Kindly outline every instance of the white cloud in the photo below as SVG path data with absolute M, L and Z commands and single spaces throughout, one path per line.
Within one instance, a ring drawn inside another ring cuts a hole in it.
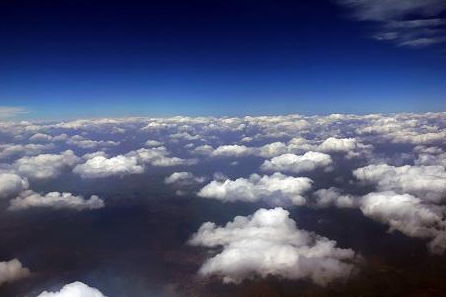
M 342 208 L 352 208 L 357 206 L 355 197 L 350 195 L 343 195 L 340 189 L 333 187 L 328 188 L 330 189 L 321 189 L 313 193 L 316 199 L 317 206 L 322 207 L 334 206 Z
M 22 178 L 19 176 L 15 174 L 9 173 L 0 173 L 0 199 L 5 198 L 11 197 L 15 196 L 24 190 L 28 188 L 29 184 L 26 178 Z
M 21 262 L 17 259 L 12 259 L 14 260 L 6 261 L 0 261 L 0 286 L 4 283 L 11 282 L 27 277 L 31 274 L 28 268 L 23 267 Z
M 52 136 L 51 136 L 47 134 L 41 133 L 37 133 L 33 135 L 28 139 L 31 141 L 52 141 Z
M 289 217 L 289 212 L 281 208 L 269 209 L 260 209 L 250 216 L 237 216 L 223 227 L 219 227 L 211 222 L 204 223 L 189 241 L 190 244 L 214 248 L 221 247 L 222 251 L 205 261 L 199 271 L 202 276 L 216 275 L 221 276 L 224 282 L 231 282 L 238 283 L 245 279 L 274 275 L 289 279 L 308 279 L 320 285 L 325 285 L 337 278 L 348 278 L 353 268 L 352 262 L 355 255 L 354 250 L 337 248 L 335 241 L 307 231 L 298 229 L 294 220 Z
M 0 106 L 0 120 L 4 120 L 17 116 L 17 115 L 27 113 L 27 112 L 24 108 L 20 107 L 4 106 Z
M 191 165 L 197 162 L 195 159 L 184 159 L 176 157 L 169 157 L 169 153 L 166 148 L 162 146 L 162 147 L 151 148 L 149 149 L 142 148 L 138 150 L 127 153 L 126 156 L 131 157 L 135 157 L 141 162 L 155 166 L 162 166 L 164 167 L 182 165 Z
M 28 144 L 24 145 L 14 144 L 0 144 L 0 159 L 6 158 L 22 154 L 30 156 L 31 155 L 35 155 L 53 147 L 53 145 L 51 144 Z
M 144 172 L 144 168 L 138 161 L 136 157 L 131 157 L 120 155 L 110 158 L 100 155 L 95 156 L 95 157 L 88 159 L 85 163 L 77 165 L 73 170 L 74 173 L 79 174 L 83 178 L 98 178 L 121 175 L 134 174 L 139 174 Z
M 259 156 L 268 158 L 276 156 L 287 153 L 288 152 L 288 148 L 285 143 L 279 142 L 272 142 L 274 143 L 267 144 L 259 148 Z
M 371 165 L 354 170 L 353 173 L 356 178 L 367 183 L 373 184 L 380 190 L 384 191 L 391 190 L 400 193 L 409 193 L 417 196 L 425 200 L 436 202 L 440 202 L 445 195 L 446 185 L 446 177 L 445 167 L 441 166 L 409 166 L 409 165 L 398 167 L 390 166 L 386 164 L 381 164 L 377 165 Z
M 19 196 L 11 200 L 8 209 L 11 210 L 22 210 L 34 207 L 48 207 L 57 209 L 68 208 L 77 210 L 92 209 L 96 209 L 104 207 L 104 201 L 94 194 L 89 199 L 85 199 L 81 196 L 75 196 L 70 193 L 51 192 L 44 195 L 41 195 L 28 189 L 27 191 L 21 192 Z
M 38 297 L 62 297 L 60 298 L 69 297 L 103 297 L 104 295 L 97 289 L 89 286 L 81 282 L 77 281 L 72 283 L 64 285 L 60 291 L 54 292 L 43 291 Z
M 338 2 L 352 10 L 354 18 L 364 21 L 375 21 L 379 26 L 379 33 L 372 36 L 378 40 L 396 40 L 398 45 L 419 46 L 423 46 L 445 41 L 445 19 L 437 18 L 439 14 L 445 11 L 445 0 L 417 0 L 407 1 L 385 0 L 339 0 Z
M 282 205 L 288 202 L 297 205 L 302 205 L 306 203 L 306 198 L 302 195 L 308 191 L 312 185 L 312 180 L 305 177 L 293 177 L 284 175 L 277 172 L 270 176 L 266 175 L 262 176 L 253 173 L 248 179 L 240 178 L 233 180 L 228 179 L 224 180 L 214 180 L 202 188 L 198 193 L 200 197 L 217 199 L 226 202 L 233 202 L 237 201 L 250 202 L 256 202 L 262 200 Z
M 222 145 L 213 150 L 212 154 L 210 155 L 217 157 L 239 157 L 246 156 L 254 154 L 254 149 L 246 146 L 240 145 Z
M 330 155 L 318 152 L 309 151 L 302 155 L 289 154 L 284 154 L 265 161 L 261 166 L 261 169 L 265 171 L 271 171 L 290 172 L 297 173 L 315 170 L 315 169 L 320 168 L 329 168 L 332 163 L 332 160 Z
M 392 191 L 386 191 L 384 192 L 376 192 L 370 193 L 362 197 L 360 201 L 360 208 L 365 215 L 386 224 L 390 226 L 390 230 L 397 230 L 411 237 L 428 238 L 437 237 L 438 235 L 445 226 L 443 219 L 442 208 L 425 204 L 418 198 L 409 194 L 398 194 Z
M 175 183 L 184 184 L 196 182 L 197 183 L 201 183 L 205 181 L 205 177 L 197 177 L 190 172 L 175 172 L 170 175 L 170 176 L 165 178 L 164 181 L 165 184 L 171 184 Z
M 158 147 L 163 145 L 163 143 L 159 141 L 153 140 L 147 140 L 144 144 L 145 146 L 150 147 Z
M 55 177 L 61 173 L 66 169 L 72 168 L 75 164 L 79 162 L 79 158 L 70 150 L 65 151 L 58 154 L 42 154 L 32 157 L 24 157 L 17 160 L 15 162 L 13 165 L 20 175 L 24 175 L 30 178 L 42 179 L 47 178 L 51 178 Z
M 110 140 L 108 141 L 96 141 L 88 139 L 85 138 L 79 135 L 75 135 L 68 139 L 67 142 L 68 144 L 78 146 L 76 147 L 87 149 L 109 147 L 115 146 L 119 145 L 119 142 L 115 142 Z

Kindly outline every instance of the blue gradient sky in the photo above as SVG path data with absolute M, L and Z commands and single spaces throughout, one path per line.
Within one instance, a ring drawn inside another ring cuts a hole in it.
M 23 107 L 29 113 L 19 116 L 24 119 L 55 119 L 103 116 L 229 115 L 302 113 L 307 114 L 392 112 L 411 111 L 445 111 L 445 42 L 420 47 L 399 46 L 395 41 L 380 41 L 372 38 L 380 24 L 376 21 L 360 21 L 352 16 L 350 8 L 333 1 L 262 0 L 199 1 L 40 1 L 2 0 L 0 6 L 0 106 Z M 446 18 L 444 13 L 425 17 Z

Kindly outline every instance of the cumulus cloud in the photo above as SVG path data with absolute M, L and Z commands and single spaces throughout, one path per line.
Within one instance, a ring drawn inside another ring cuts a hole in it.
M 321 207 L 333 206 L 343 208 L 359 208 L 365 216 L 385 224 L 389 226 L 389 232 L 398 231 L 410 237 L 429 239 L 428 248 L 432 253 L 441 254 L 445 251 L 445 206 L 441 206 L 426 202 L 417 197 L 410 194 L 401 194 L 391 191 L 372 192 L 364 196 L 355 196 L 348 194 L 343 194 L 342 190 L 337 188 L 332 187 L 328 189 L 321 189 L 313 193 L 316 202 L 316 206 Z
M 132 157 L 121 155 L 116 156 L 111 158 L 107 158 L 102 155 L 97 155 L 87 160 L 85 163 L 77 165 L 73 170 L 73 172 L 79 175 L 83 178 L 99 178 L 113 176 L 132 174 L 139 174 L 144 172 L 144 167 L 138 163 L 137 157 Z
M 149 164 L 153 166 L 162 166 L 164 167 L 182 165 L 191 165 L 197 162 L 195 159 L 184 159 L 177 157 L 170 157 L 167 148 L 163 146 L 161 147 L 152 148 L 148 149 L 142 148 L 138 150 L 127 153 L 126 156 L 131 157 L 135 157 L 140 161 L 144 163 Z
M 262 176 L 253 173 L 248 179 L 244 178 L 240 178 L 233 180 L 228 179 L 224 180 L 214 180 L 205 186 L 198 192 L 198 196 L 205 198 L 211 198 L 220 200 L 224 202 L 233 202 L 237 201 L 250 202 L 267 201 L 276 204 L 282 204 L 289 202 L 295 205 L 302 205 L 306 203 L 306 198 L 302 195 L 311 189 L 312 183 L 311 179 L 304 177 L 297 177 L 287 176 L 277 172 L 270 176 L 266 175 Z
M 246 146 L 240 145 L 222 145 L 213 150 L 211 154 L 212 156 L 227 157 L 238 157 L 250 155 L 254 154 L 254 149 Z
M 11 157 L 19 155 L 25 155 L 29 156 L 34 155 L 41 153 L 45 150 L 52 148 L 54 146 L 51 144 L 27 144 L 23 145 L 15 144 L 0 144 L 0 159 L 8 158 Z
M 81 196 L 75 196 L 70 193 L 66 193 L 52 192 L 42 195 L 31 190 L 27 190 L 20 193 L 19 196 L 11 200 L 8 209 L 13 211 L 26 209 L 36 207 L 47 207 L 57 209 L 66 208 L 78 210 L 91 209 L 96 209 L 104 207 L 104 201 L 94 194 L 89 199 L 85 199 Z
M 163 143 L 159 141 L 153 140 L 147 140 L 144 144 L 145 146 L 150 147 L 158 147 L 163 145 Z
M 371 165 L 354 170 L 353 173 L 356 178 L 367 183 L 374 184 L 380 190 L 384 191 L 391 190 L 400 193 L 409 193 L 425 200 L 436 202 L 440 202 L 445 195 L 446 185 L 446 177 L 445 167 L 441 166 L 413 166 L 407 165 L 398 167 L 390 166 L 386 164 L 380 164 L 378 165 Z
M 330 189 L 320 189 L 313 193 L 316 200 L 317 206 L 322 207 L 334 206 L 342 208 L 352 208 L 357 206 L 355 197 L 351 195 L 344 195 L 341 189 L 333 187 L 328 188 Z
M 381 222 L 388 224 L 391 230 L 398 230 L 407 235 L 413 237 L 431 237 L 437 231 L 433 228 L 439 225 L 442 219 L 441 214 L 435 211 L 440 208 L 432 208 L 424 205 L 420 199 L 409 194 L 398 194 L 392 191 L 386 191 L 382 192 L 376 192 L 370 193 L 361 198 L 360 208 L 365 215 Z
M 236 216 L 232 222 L 228 222 L 224 227 L 218 226 L 211 222 L 204 223 L 189 241 L 189 244 L 211 248 L 222 247 L 222 251 L 205 261 L 199 271 L 202 276 L 216 275 L 222 277 L 224 282 L 238 283 L 245 279 L 274 275 L 289 279 L 307 279 L 324 286 L 336 278 L 348 278 L 353 269 L 354 251 L 350 249 L 336 248 L 336 242 L 327 238 L 302 229 L 298 229 L 294 220 L 289 217 L 289 212 L 281 208 L 269 209 L 260 209 L 250 216 Z
M 205 177 L 196 177 L 193 173 L 189 172 L 174 172 L 169 176 L 164 179 L 164 183 L 167 184 L 172 184 L 176 183 L 180 184 L 201 183 L 205 181 Z
M 97 289 L 89 286 L 81 282 L 77 281 L 72 283 L 64 285 L 60 290 L 56 292 L 52 292 L 44 291 L 38 297 L 62 297 L 60 298 L 69 297 L 103 297 L 104 295 Z
M 28 188 L 29 184 L 26 178 L 23 178 L 15 174 L 9 173 L 0 173 L 0 199 L 6 198 L 10 197 L 15 196 L 24 190 Z
M 318 152 L 310 151 L 301 156 L 293 154 L 284 154 L 265 161 L 261 166 L 261 169 L 265 171 L 271 171 L 290 172 L 297 173 L 315 170 L 315 169 L 320 168 L 329 168 L 332 163 L 332 159 L 330 155 Z
M 80 159 L 71 150 L 67 150 L 58 154 L 42 154 L 32 157 L 24 157 L 17 160 L 15 162 L 13 165 L 20 175 L 24 175 L 30 178 L 42 179 L 47 178 L 52 178 L 57 176 L 65 170 L 70 168 L 74 166 Z
M 0 261 L 0 286 L 4 283 L 11 282 L 27 277 L 30 275 L 30 270 L 27 268 L 23 267 L 21 262 L 17 259 L 12 259 L 14 260 L 6 261 Z
M 101 140 L 102 141 L 96 141 L 89 139 L 87 139 L 79 135 L 75 135 L 73 136 L 67 140 L 67 144 L 76 146 L 80 148 L 86 149 L 99 148 L 103 148 L 115 146 L 119 145 L 119 142 L 115 142 L 110 140 L 109 141 L 105 141 Z

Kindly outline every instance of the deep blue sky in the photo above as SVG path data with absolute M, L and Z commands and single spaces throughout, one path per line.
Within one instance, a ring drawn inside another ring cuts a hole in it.
M 378 28 L 378 22 L 356 20 L 349 9 L 333 1 L 275 0 L 229 0 L 95 1 L 41 1 L 1 0 L 0 5 L 0 106 L 24 107 L 29 113 L 20 118 L 49 119 L 96 116 L 167 115 L 229 115 L 294 113 L 321 114 L 340 112 L 355 113 L 445 110 L 445 42 L 421 47 L 400 46 L 392 41 L 379 41 L 372 38 Z

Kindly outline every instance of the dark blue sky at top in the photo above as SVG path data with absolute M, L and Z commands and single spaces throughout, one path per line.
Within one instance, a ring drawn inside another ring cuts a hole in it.
M 391 112 L 410 111 L 445 111 L 445 42 L 424 47 L 402 47 L 390 42 L 371 39 L 376 23 L 351 19 L 349 10 L 333 1 L 273 0 L 228 0 L 96 1 L 41 1 L 2 0 L 0 4 L 0 106 L 24 107 L 28 113 L 20 118 L 49 119 L 100 116 L 227 115 L 303 113 L 307 114 Z

